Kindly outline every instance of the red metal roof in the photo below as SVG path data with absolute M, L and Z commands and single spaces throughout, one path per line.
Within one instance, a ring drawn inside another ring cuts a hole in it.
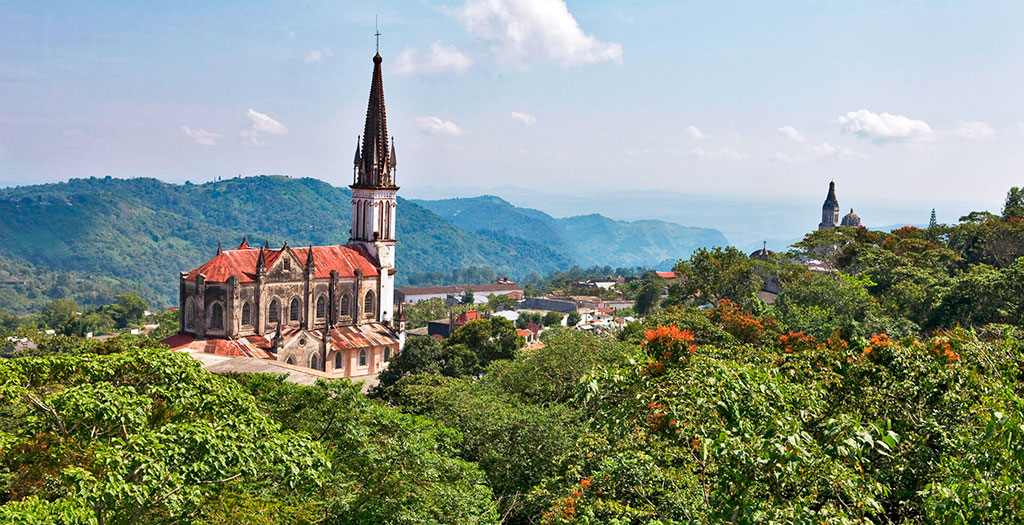
M 672 279 L 677 277 L 676 273 L 673 271 L 664 272 L 662 271 L 656 271 L 655 273 L 659 276 L 666 279 Z
M 312 246 L 314 263 L 316 268 L 315 278 L 328 278 L 332 270 L 337 270 L 340 277 L 351 277 L 355 275 L 355 270 L 360 269 L 364 276 L 379 276 L 378 261 L 361 245 Z M 236 276 L 240 282 L 255 282 L 257 266 L 260 249 L 246 248 L 224 251 L 189 273 L 185 280 L 194 281 L 199 274 L 205 274 L 207 282 L 225 282 L 232 276 Z M 310 248 L 288 248 L 279 249 L 263 249 L 267 268 L 271 267 L 286 249 L 290 251 L 304 269 Z

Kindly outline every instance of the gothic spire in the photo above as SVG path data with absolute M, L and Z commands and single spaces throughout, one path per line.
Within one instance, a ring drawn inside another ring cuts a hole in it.
M 838 201 L 835 192 L 835 185 L 834 181 L 831 181 L 829 187 L 828 195 L 824 204 L 823 207 L 827 207 L 835 209 L 838 209 Z
M 237 249 L 239 250 L 248 249 L 249 247 L 247 240 L 247 236 L 243 236 L 243 238 L 240 244 Z
M 307 259 L 306 260 L 305 264 L 307 268 L 307 269 L 314 266 L 315 265 L 313 253 L 313 247 L 314 246 L 310 245 L 308 251 Z
M 382 57 L 378 52 L 373 58 L 374 66 L 361 150 L 358 162 L 358 170 L 356 185 L 374 187 L 384 186 L 390 177 L 391 168 L 389 154 L 385 105 L 381 67 Z

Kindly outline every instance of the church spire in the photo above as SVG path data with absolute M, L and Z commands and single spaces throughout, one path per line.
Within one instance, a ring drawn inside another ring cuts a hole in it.
M 381 64 L 382 58 L 379 52 L 373 57 L 374 66 L 361 150 L 357 157 L 357 173 L 355 186 L 370 187 L 389 187 L 392 167 L 388 139 Z

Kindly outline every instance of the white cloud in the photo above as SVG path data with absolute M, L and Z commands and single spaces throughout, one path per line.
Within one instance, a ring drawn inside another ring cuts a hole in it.
M 780 162 L 784 162 L 789 163 L 796 162 L 797 159 L 785 153 L 777 152 L 772 155 L 771 160 Z
M 329 47 L 322 50 L 316 49 L 312 49 L 307 52 L 302 61 L 307 64 L 312 64 L 321 62 L 325 57 L 329 57 L 333 56 L 333 51 Z
M 202 129 L 193 129 L 186 126 L 182 126 L 181 129 L 185 136 L 193 139 L 197 143 L 202 145 L 211 146 L 216 145 L 216 140 L 222 136 L 219 134 Z
M 523 113 L 512 111 L 510 116 L 515 120 L 520 122 L 526 126 L 531 126 L 536 122 L 536 118 L 532 114 Z
M 698 140 L 703 140 L 708 138 L 706 134 L 696 127 L 691 125 L 686 128 L 687 134 L 692 138 Z
M 804 143 L 806 141 L 805 137 L 798 132 L 794 127 L 790 126 L 784 126 L 777 129 L 778 132 L 792 140 L 800 143 Z
M 306 55 L 302 61 L 307 64 L 317 63 L 321 61 L 323 56 L 322 51 L 315 49 L 311 49 Z
M 862 156 L 856 153 L 852 148 L 844 146 L 835 146 L 826 142 L 823 142 L 819 145 L 810 145 L 809 150 L 816 155 L 822 157 L 832 157 L 840 159 L 845 159 Z
M 266 144 L 263 135 L 266 134 L 281 135 L 288 132 L 288 128 L 278 121 L 266 114 L 258 112 L 250 108 L 246 114 L 250 125 L 239 133 L 245 144 L 261 146 Z
M 985 140 L 995 136 L 995 131 L 988 123 L 977 121 L 965 122 L 961 121 L 955 130 L 953 130 L 953 134 L 959 137 L 972 140 Z
M 690 150 L 690 157 L 700 160 L 739 160 L 745 158 L 745 155 L 728 148 L 723 148 L 718 151 L 712 151 L 698 147 Z
M 444 45 L 439 41 L 435 41 L 430 45 L 430 49 L 421 58 L 419 49 L 412 47 L 408 47 L 401 51 L 396 60 L 397 73 L 401 75 L 410 75 L 414 74 L 431 75 L 448 72 L 462 74 L 471 66 L 472 60 L 453 45 Z
M 605 43 L 584 32 L 570 12 L 564 0 L 466 0 L 465 4 L 452 13 L 471 34 L 490 43 L 492 51 L 501 58 L 523 66 L 537 59 L 550 60 L 564 68 L 602 62 L 622 63 L 622 46 L 618 43 Z
M 282 26 L 282 29 L 284 33 L 287 38 L 291 39 L 295 38 L 296 34 L 296 33 L 287 26 Z
M 423 117 L 417 117 L 415 120 L 420 129 L 428 133 L 458 136 L 464 133 L 462 129 L 454 123 L 450 121 L 446 121 L 436 116 L 427 116 Z
M 919 120 L 914 120 L 904 116 L 886 113 L 876 114 L 864 108 L 838 117 L 836 121 L 841 125 L 844 132 L 854 133 L 863 138 L 869 138 L 879 143 L 883 142 L 913 140 L 918 140 L 930 136 L 932 131 L 926 122 Z

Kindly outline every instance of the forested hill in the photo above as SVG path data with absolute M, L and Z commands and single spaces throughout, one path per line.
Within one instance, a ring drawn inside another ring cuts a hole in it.
M 618 221 L 596 214 L 557 219 L 537 210 L 517 207 L 498 197 L 491 196 L 482 197 L 413 201 L 469 231 L 495 231 L 542 243 L 568 256 L 580 266 L 605 265 L 624 267 L 644 266 L 649 267 L 672 266 L 678 259 L 688 257 L 696 248 L 728 245 L 727 239 L 717 229 L 689 227 L 659 220 Z
M 113 294 L 132 289 L 157 306 L 176 304 L 178 272 L 196 267 L 214 255 L 219 242 L 232 249 L 246 234 L 253 243 L 268 239 L 275 248 L 286 240 L 293 246 L 346 242 L 350 226 L 350 192 L 315 179 L 295 179 L 282 176 L 260 176 L 225 180 L 198 185 L 168 184 L 152 178 L 122 179 L 106 178 L 74 179 L 69 182 L 1 189 L 0 197 L 0 281 L 24 279 L 26 284 L 0 284 L 0 309 L 17 312 L 36 309 L 55 297 L 71 297 L 86 305 L 110 299 Z M 534 272 L 544 273 L 573 264 L 568 257 L 542 244 L 495 232 L 476 233 L 465 231 L 416 204 L 399 198 L 398 232 L 401 279 L 418 272 L 444 272 L 472 266 L 489 266 L 497 272 L 518 276 Z

